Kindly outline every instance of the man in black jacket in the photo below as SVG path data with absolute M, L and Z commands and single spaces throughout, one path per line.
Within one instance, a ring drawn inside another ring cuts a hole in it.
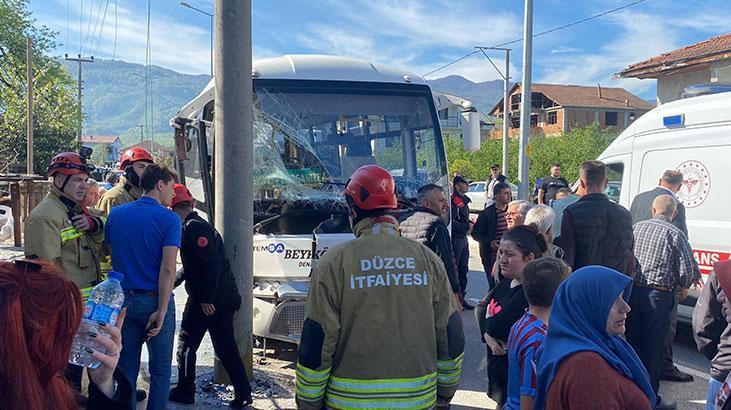
M 193 198 L 188 189 L 180 183 L 174 186 L 175 195 L 170 205 L 183 221 L 181 248 L 181 256 L 186 290 L 189 296 L 184 311 L 179 335 L 177 356 L 179 372 L 178 385 L 170 391 L 169 401 L 193 405 L 195 398 L 195 377 L 196 353 L 206 331 L 210 333 L 216 355 L 220 359 L 230 378 L 234 387 L 235 397 L 229 404 L 231 408 L 241 408 L 252 402 L 251 391 L 246 372 L 235 342 L 233 330 L 233 315 L 239 309 L 241 301 L 229 262 L 226 256 L 222 239 L 218 232 L 193 210 Z
M 502 234 L 507 231 L 507 210 L 511 197 L 511 191 L 510 187 L 507 183 L 501 182 L 494 186 L 493 198 L 495 202 L 480 212 L 472 233 L 472 238 L 479 242 L 480 256 L 490 288 L 493 289 L 495 285 L 495 280 L 492 274 L 492 268 L 495 261 L 497 251 Z
M 469 244 L 467 236 L 471 231 L 473 224 L 469 217 L 469 208 L 470 198 L 465 195 L 469 187 L 469 182 L 457 174 L 453 180 L 454 191 L 451 196 L 452 243 L 458 275 L 463 303 L 464 308 L 468 310 L 474 309 L 474 307 L 468 303 L 465 298 L 467 282 L 467 273 L 469 270 Z
M 440 257 L 445 267 L 451 288 L 459 303 L 462 304 L 459 280 L 448 229 L 442 217 L 447 214 L 449 209 L 443 188 L 435 184 L 426 184 L 417 191 L 417 206 L 409 216 L 400 223 L 401 236 L 413 240 L 426 246 Z
M 605 163 L 598 161 L 585 161 L 580 167 L 580 184 L 587 194 L 564 210 L 561 229 L 561 245 L 565 252 L 565 260 L 575 270 L 588 265 L 599 265 L 608 267 L 633 277 L 635 269 L 635 257 L 633 252 L 634 240 L 631 216 L 629 211 L 610 200 L 603 192 L 607 182 Z

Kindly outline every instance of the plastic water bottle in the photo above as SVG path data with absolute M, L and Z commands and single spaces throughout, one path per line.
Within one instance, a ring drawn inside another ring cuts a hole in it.
M 99 321 L 112 326 L 116 324 L 119 313 L 124 301 L 124 293 L 120 283 L 124 277 L 122 273 L 111 271 L 106 280 L 93 288 L 86 303 L 85 309 L 81 325 L 75 336 L 69 358 L 69 363 L 85 367 L 96 368 L 100 367 L 100 362 L 96 360 L 86 351 L 86 347 L 98 351 L 106 352 L 105 348 L 93 338 L 88 335 L 89 332 L 108 335 L 103 326 L 99 326 Z

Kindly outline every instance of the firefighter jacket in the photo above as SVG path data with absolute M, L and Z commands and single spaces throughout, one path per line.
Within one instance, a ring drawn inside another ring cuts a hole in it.
M 25 234 L 24 251 L 26 257 L 59 262 L 63 269 L 63 273 L 75 283 L 80 289 L 84 298 L 88 297 L 88 293 L 99 281 L 101 272 L 97 252 L 98 245 L 103 239 L 104 218 L 100 216 L 94 216 L 96 227 L 93 233 L 78 230 L 72 226 L 71 216 L 89 212 L 81 205 L 62 195 L 60 190 L 53 186 L 49 193 L 31 212 L 26 219 L 24 229 Z
M 231 268 L 229 261 L 225 253 L 224 244 L 221 236 L 210 223 L 201 218 L 195 211 L 185 218 L 182 228 L 182 237 L 180 253 L 184 271 L 185 288 L 190 298 L 199 303 L 215 304 L 216 309 L 228 309 L 235 310 L 239 308 L 241 300 Z
M 106 217 L 113 207 L 132 202 L 138 199 L 142 196 L 142 189 L 134 186 L 121 175 L 118 184 L 106 191 L 99 201 L 96 208 L 102 212 Z
M 312 274 L 296 370 L 296 395 L 298 408 L 319 409 L 325 406 L 333 409 L 378 408 L 428 409 L 448 402 L 455 393 L 460 378 L 464 344 L 461 318 L 441 260 L 425 246 L 399 236 L 398 222 L 391 216 L 361 219 L 354 228 L 357 239 L 335 246 L 323 255 Z

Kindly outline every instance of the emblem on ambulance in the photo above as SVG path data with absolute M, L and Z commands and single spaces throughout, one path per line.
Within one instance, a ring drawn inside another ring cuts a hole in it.
M 675 170 L 683 173 L 683 183 L 677 196 L 686 208 L 692 208 L 700 206 L 708 196 L 710 191 L 710 176 L 705 166 L 698 161 L 690 160 L 680 164 Z

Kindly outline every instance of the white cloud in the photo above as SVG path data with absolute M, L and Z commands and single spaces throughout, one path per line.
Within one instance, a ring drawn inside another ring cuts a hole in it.
M 678 33 L 667 21 L 651 14 L 635 11 L 617 13 L 607 17 L 607 21 L 618 29 L 613 34 L 614 40 L 609 41 L 592 52 L 581 55 L 573 55 L 554 54 L 539 61 L 540 68 L 544 69 L 539 81 L 543 82 L 567 84 L 590 85 L 598 83 L 613 87 L 622 87 L 640 95 L 648 91 L 655 85 L 652 80 L 622 79 L 612 80 L 612 74 L 618 72 L 631 64 L 639 62 L 665 51 L 672 50 L 678 47 Z
M 560 54 L 573 53 L 581 51 L 581 49 L 573 47 L 565 46 L 562 45 L 550 51 L 551 54 Z

